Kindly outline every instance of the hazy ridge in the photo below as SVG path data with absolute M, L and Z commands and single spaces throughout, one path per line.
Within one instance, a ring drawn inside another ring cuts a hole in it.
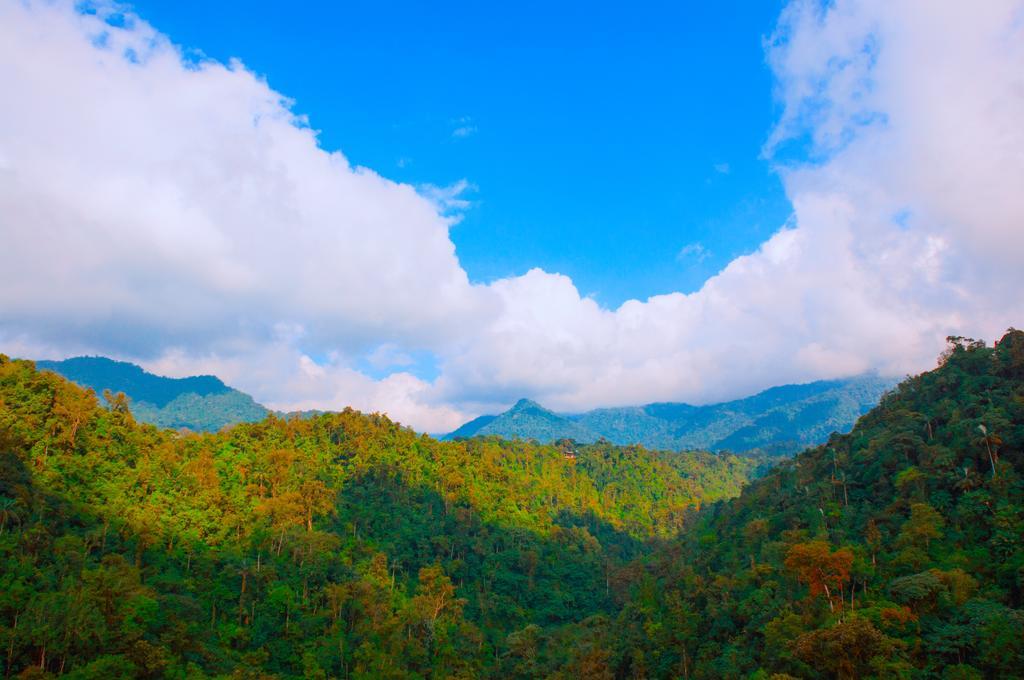
M 852 378 L 774 387 L 747 398 L 711 405 L 697 406 L 681 403 L 654 403 L 643 406 L 598 409 L 579 414 L 557 414 L 532 401 L 524 399 L 502 414 L 477 418 L 448 434 L 445 438 L 461 438 L 482 435 L 495 435 L 508 438 L 533 439 L 546 443 L 565 438 L 588 443 L 604 439 L 619 445 L 639 444 L 654 449 L 682 450 L 687 449 L 746 451 L 757 449 L 775 453 L 791 453 L 825 440 L 832 432 L 848 432 L 859 417 L 876 405 L 884 393 L 896 384 L 895 379 L 866 375 Z

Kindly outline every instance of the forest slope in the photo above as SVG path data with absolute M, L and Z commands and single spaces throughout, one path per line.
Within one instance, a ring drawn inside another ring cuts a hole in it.
M 847 433 L 776 467 L 733 497 L 758 462 L 748 458 L 697 453 L 680 455 L 606 444 L 545 446 L 487 438 L 441 443 L 383 419 L 349 411 L 301 420 L 272 418 L 217 434 L 183 436 L 134 423 L 122 399 L 102 409 L 92 395 L 28 363 L 0 359 L 0 628 L 10 673 L 64 672 L 78 678 L 151 677 L 842 678 L 1016 678 L 1024 667 L 1024 333 L 1010 331 L 995 347 L 956 338 L 937 369 L 905 381 Z
M 550 630 L 615 611 L 609 580 L 617 568 L 678 532 L 701 503 L 737 494 L 759 462 L 753 458 L 703 453 L 670 454 L 606 445 L 554 447 L 482 438 L 467 442 L 439 442 L 401 427 L 381 416 L 347 412 L 286 419 L 274 416 L 215 434 L 183 434 L 136 423 L 123 395 L 110 395 L 107 409 L 89 392 L 33 364 L 0 356 L 0 631 L 9 675 L 32 669 L 82 678 L 135 677 L 353 677 L 498 676 L 518 630 Z
M 607 627 L 586 632 L 606 649 L 605 666 L 618 677 L 773 678 L 1020 678 L 1024 670 L 1024 333 L 1012 330 L 994 347 L 955 337 L 939 368 L 905 381 L 847 435 L 839 435 L 781 465 L 743 490 L 740 497 L 707 509 L 679 542 L 672 542 L 618 574 L 620 613 Z M 535 664 L 539 673 L 554 672 L 562 662 L 556 658 L 549 665 Z M 537 650 L 563 642 L 538 640 Z

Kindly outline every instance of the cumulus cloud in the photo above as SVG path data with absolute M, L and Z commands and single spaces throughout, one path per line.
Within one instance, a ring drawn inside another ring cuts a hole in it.
M 439 432 L 526 395 L 565 410 L 663 400 L 707 401 L 735 397 L 775 384 L 873 371 L 897 374 L 929 367 L 950 332 L 991 338 L 1024 315 L 1019 291 L 1024 283 L 1024 127 L 1024 3 L 998 0 L 985 3 L 792 2 L 767 46 L 783 112 L 764 149 L 779 167 L 793 206 L 793 218 L 755 252 L 735 259 L 696 292 L 666 294 L 608 309 L 580 294 L 569 277 L 537 270 L 484 285 L 469 282 L 447 231 L 465 208 L 468 181 L 443 188 L 400 185 L 323 148 L 289 101 L 242 65 L 185 59 L 167 38 L 138 18 L 112 23 L 63 3 L 0 3 L 0 82 L 7 96 L 0 112 L 0 341 L 3 351 L 38 357 L 94 352 L 132 359 L 167 375 L 213 372 L 274 407 L 380 409 L 419 429 Z M 412 375 L 413 355 L 426 352 L 436 359 L 437 377 Z M 357 369 L 361 363 L 393 373 L 376 379 Z
M 0 257 L 5 279 L 0 300 L 5 325 L 44 329 L 53 336 L 111 339 L 121 351 L 143 353 L 164 344 L 218 346 L 239 335 L 271 339 L 285 326 L 312 349 L 360 349 L 385 337 L 428 344 L 444 343 L 452 325 L 479 318 L 486 306 L 486 290 L 470 288 L 448 235 L 449 221 L 410 186 L 397 184 L 318 147 L 315 132 L 289 110 L 289 102 L 239 64 L 186 63 L 165 38 L 138 20 L 121 29 L 61 5 L 4 3 L 1 80 L 10 96 L 0 111 L 0 150 L 5 162 L 0 190 L 5 245 Z M 454 206 L 457 190 L 443 195 Z
M 0 248 L 0 328 L 7 337 L 34 338 L 39 345 L 88 350 L 152 361 L 168 353 L 200 357 L 257 357 L 265 346 L 283 344 L 302 354 L 351 357 L 389 342 L 434 349 L 447 345 L 460 326 L 486 323 L 493 308 L 486 288 L 470 286 L 447 233 L 466 183 L 439 190 L 430 198 L 319 148 L 315 132 L 290 110 L 290 102 L 240 64 L 188 63 L 168 40 L 142 21 L 129 16 L 123 26 L 112 25 L 100 14 L 80 14 L 67 3 L 4 3 L 0 8 L 0 81 L 8 95 L 0 113 L 0 215 L 4 248 Z M 269 402 L 285 399 L 270 385 L 258 395 Z M 284 369 L 303 376 L 294 360 Z M 358 401 L 357 384 L 344 403 Z

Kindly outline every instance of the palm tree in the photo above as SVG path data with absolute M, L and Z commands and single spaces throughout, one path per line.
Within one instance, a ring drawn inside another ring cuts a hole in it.
M 990 435 L 985 425 L 983 424 L 979 424 L 978 429 L 983 435 L 989 458 L 992 469 L 992 477 L 995 478 L 996 474 L 995 460 L 990 441 Z
M 19 501 L 15 499 L 0 497 L 0 536 L 3 533 L 7 523 L 20 521 L 20 516 L 15 507 Z

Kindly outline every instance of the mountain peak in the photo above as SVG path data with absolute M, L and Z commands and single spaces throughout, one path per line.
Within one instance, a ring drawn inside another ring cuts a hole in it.
M 228 386 L 215 375 L 200 375 L 181 378 L 171 378 L 149 373 L 136 364 L 97 356 L 81 356 L 58 361 L 39 360 L 35 362 L 38 369 L 52 371 L 99 394 L 109 389 L 112 393 L 123 392 L 132 400 L 131 410 L 137 419 L 164 427 L 182 427 L 202 431 L 216 431 L 225 425 L 260 420 L 266 415 L 266 409 L 255 402 L 252 397 Z
M 544 411 L 549 411 L 538 403 L 528 398 L 521 398 L 508 410 L 512 412 L 537 409 Z
M 136 402 L 143 401 L 162 408 L 179 395 L 189 393 L 205 396 L 228 393 L 232 390 L 216 376 L 200 375 L 181 378 L 170 378 L 149 373 L 136 364 L 98 356 L 80 356 L 58 361 L 41 360 L 36 362 L 38 368 L 56 372 L 77 383 L 93 388 L 99 394 L 105 389 L 128 394 Z
M 598 436 L 586 428 L 579 425 L 570 419 L 555 413 L 529 398 L 521 398 L 510 409 L 498 415 L 482 416 L 473 420 L 446 436 L 446 438 L 457 438 L 481 435 L 495 435 L 529 440 L 534 439 L 543 442 L 548 442 L 563 438 L 570 438 L 580 442 L 592 442 L 597 440 Z

